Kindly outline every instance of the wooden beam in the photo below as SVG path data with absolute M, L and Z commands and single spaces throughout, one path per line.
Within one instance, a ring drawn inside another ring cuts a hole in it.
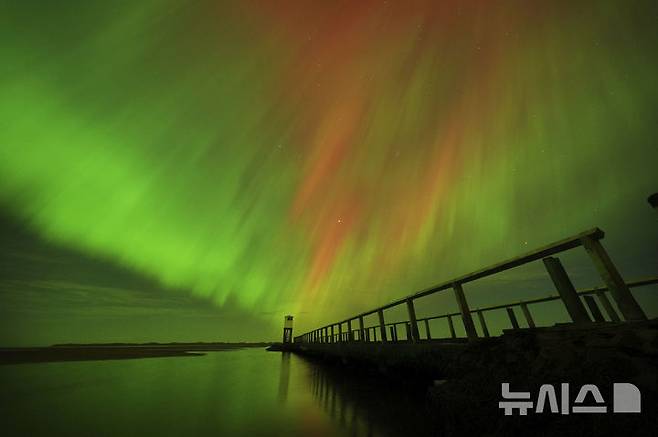
M 512 328 L 516 330 L 520 328 L 516 316 L 512 307 L 507 307 L 506 310 L 512 326 Z
M 365 342 L 365 334 L 363 317 L 361 316 L 358 317 L 359 325 L 359 333 L 360 341 Z
M 407 305 L 408 314 L 410 327 L 411 337 L 411 342 L 418 342 L 420 339 L 419 331 L 415 312 L 414 303 L 412 299 L 407 299 L 406 303 Z
M 457 338 L 453 322 L 452 317 L 450 314 L 447 318 L 448 323 L 450 332 L 452 339 Z
M 543 259 L 544 264 L 571 318 L 574 323 L 589 323 L 591 321 L 567 274 L 558 258 L 550 257 Z
M 590 295 L 584 295 L 583 298 L 595 322 L 605 322 L 605 319 L 602 314 L 598 306 L 594 297 Z
M 633 321 L 640 321 L 647 320 L 647 316 L 637 302 L 607 253 L 598 239 L 588 236 L 581 237 L 581 240 L 583 245 L 593 262 L 601 277 L 608 288 L 619 309 L 626 320 Z
M 371 315 L 379 309 L 384 310 L 404 303 L 409 297 L 417 298 L 429 295 L 439 291 L 448 289 L 452 287 L 454 283 L 464 284 L 488 276 L 534 261 L 580 246 L 583 238 L 589 237 L 597 240 L 603 238 L 604 232 L 598 228 L 594 228 L 565 239 L 557 241 L 553 243 L 535 250 L 507 260 L 473 272 L 461 276 L 394 301 L 379 308 L 360 314 L 362 316 Z
M 467 337 L 470 341 L 476 340 L 478 336 L 472 319 L 470 310 L 463 291 L 462 285 L 456 282 L 453 286 L 454 293 L 459 307 L 466 333 Z
M 519 304 L 521 308 L 527 323 L 530 328 L 535 328 L 536 326 L 533 318 L 528 307 L 527 303 L 523 302 Z
M 383 310 L 379 310 L 378 313 L 379 324 L 381 339 L 382 342 L 387 342 L 387 338 L 386 327 L 384 317 Z
M 484 337 L 490 337 L 490 334 L 482 311 L 480 310 L 475 311 L 477 312 L 478 317 L 483 333 Z
M 596 293 L 602 305 L 609 317 L 611 321 L 616 322 L 622 321 L 619 316 L 613 307 L 606 294 L 605 291 L 600 291 Z

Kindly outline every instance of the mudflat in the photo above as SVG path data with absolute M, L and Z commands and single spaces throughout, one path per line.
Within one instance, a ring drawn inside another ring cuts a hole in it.
M 26 347 L 0 348 L 0 365 L 47 362 L 105 360 L 129 359 L 184 356 L 200 356 L 209 351 L 220 351 L 238 349 L 249 347 L 265 347 L 271 345 L 267 343 L 166 343 L 128 344 L 78 344 L 56 345 L 44 347 Z

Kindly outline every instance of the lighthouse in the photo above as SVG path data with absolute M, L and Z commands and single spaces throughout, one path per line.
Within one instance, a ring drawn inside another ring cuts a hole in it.
M 293 321 L 293 316 L 291 315 L 286 315 L 284 318 L 283 339 L 283 343 L 292 343 Z

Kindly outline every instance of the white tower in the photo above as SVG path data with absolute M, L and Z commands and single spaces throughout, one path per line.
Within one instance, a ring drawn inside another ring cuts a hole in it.
M 293 323 L 293 316 L 291 315 L 286 315 L 284 319 L 283 339 L 283 343 L 291 343 L 292 341 Z

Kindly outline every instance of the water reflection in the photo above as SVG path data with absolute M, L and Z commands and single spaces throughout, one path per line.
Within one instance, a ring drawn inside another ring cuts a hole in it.
M 338 427 L 351 436 L 408 436 L 437 435 L 430 430 L 430 415 L 425 402 L 425 387 L 421 384 L 408 385 L 401 381 L 391 381 L 380 376 L 359 372 L 355 374 L 346 372 L 345 369 L 310 362 L 310 389 L 316 402 Z
M 281 352 L 281 363 L 280 368 L 279 383 L 278 398 L 280 402 L 284 404 L 287 400 L 289 387 L 290 383 L 290 352 Z
M 1 428 L 3 436 L 100 435 L 216 436 L 391 436 L 426 435 L 427 414 L 424 405 L 424 388 L 410 388 L 373 376 L 352 374 L 339 367 L 327 367 L 295 355 L 273 353 L 255 349 L 213 352 L 201 357 L 178 357 L 131 360 L 70 362 L 0 366 L 0 411 L 5 412 Z

